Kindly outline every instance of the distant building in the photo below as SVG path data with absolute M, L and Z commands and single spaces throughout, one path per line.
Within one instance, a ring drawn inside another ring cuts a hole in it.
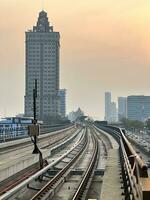
M 61 117 L 65 117 L 66 115 L 66 89 L 60 89 L 59 92 L 59 109 L 60 115 Z
M 57 117 L 59 113 L 58 105 L 59 103 L 58 90 L 59 92 L 59 60 L 60 36 L 59 32 L 54 32 L 52 26 L 50 26 L 47 15 L 46 11 L 41 11 L 38 18 L 37 25 L 33 27 L 33 30 L 26 31 L 26 79 L 25 102 L 25 116 L 29 117 L 33 116 L 33 91 L 35 79 L 37 79 L 37 119 L 42 120 L 46 120 L 53 117 Z
M 110 118 L 110 122 L 117 122 L 117 112 L 116 103 L 115 102 L 111 102 L 111 111 Z
M 27 137 L 28 135 L 28 128 L 27 130 L 28 125 L 32 124 L 32 120 L 31 118 L 19 117 L 8 117 L 6 118 L 2 118 L 4 119 L 0 120 L 0 143 L 5 141 L 8 140 L 18 137 L 18 138 L 23 137 Z
M 127 99 L 127 118 L 131 120 L 135 120 L 144 121 L 149 117 L 150 117 L 150 96 L 147 96 L 141 95 L 139 96 L 128 96 Z
M 73 111 L 68 114 L 68 119 L 72 122 L 74 122 L 76 119 L 75 112 Z
M 119 122 L 122 118 L 126 118 L 127 116 L 126 114 L 127 110 L 126 112 L 127 106 L 126 107 L 127 103 L 127 98 L 125 97 L 118 97 L 118 118 Z
M 24 117 L 24 113 L 20 113 L 15 116 L 17 117 L 21 117 L 19 118 L 23 117 L 22 118 Z
M 32 118 L 18 117 L 6 117 L 8 118 L 3 118 L 0 122 L 0 126 L 5 125 L 9 125 L 13 127 L 15 127 L 23 125 L 27 125 L 32 123 Z
M 109 122 L 111 121 L 111 93 L 109 92 L 105 92 L 105 120 Z
M 79 107 L 77 111 L 73 111 L 69 113 L 68 118 L 71 122 L 77 121 L 80 117 L 84 116 L 84 113 Z

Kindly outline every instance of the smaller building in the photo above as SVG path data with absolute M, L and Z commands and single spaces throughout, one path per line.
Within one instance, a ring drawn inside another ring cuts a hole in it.
M 59 92 L 58 96 L 59 94 L 59 113 L 61 117 L 65 117 L 66 115 L 66 89 L 60 89 Z
M 69 113 L 68 118 L 71 122 L 73 122 L 77 121 L 80 117 L 84 116 L 84 113 L 79 107 L 77 111 L 73 111 Z
M 28 128 L 27 130 L 28 125 L 32 123 L 32 118 L 20 117 L 9 117 L 2 119 L 0 122 L 0 142 L 6 142 L 4 141 L 9 140 L 19 137 L 19 138 L 22 137 L 27 137 L 28 135 Z

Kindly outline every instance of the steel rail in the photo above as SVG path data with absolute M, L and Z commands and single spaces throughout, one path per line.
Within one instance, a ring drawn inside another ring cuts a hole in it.
M 0 151 L 2 152 L 8 150 L 8 148 L 11 150 L 15 149 L 16 150 L 15 148 L 17 147 L 18 148 L 20 147 L 21 148 L 25 146 L 25 147 L 31 145 L 32 143 L 31 144 L 31 140 L 28 136 L 28 138 L 21 139 L 7 142 L 5 143 L 0 143 Z M 57 133 L 58 134 L 61 134 L 69 130 L 71 130 L 75 128 L 75 126 L 72 126 L 64 129 L 62 129 L 52 132 L 39 135 L 39 141 L 46 140 L 44 139 L 48 137 L 51 136 L 55 137 Z
M 104 143 L 104 139 L 102 139 L 100 135 L 99 135 L 97 131 L 98 131 L 97 127 L 93 126 L 96 131 L 95 131 L 97 138 L 101 141 L 104 148 L 104 150 L 107 158 L 108 154 L 108 150 L 105 142 Z M 112 145 L 111 141 L 110 143 L 110 138 L 103 134 L 102 133 L 103 137 L 105 137 L 106 140 L 106 137 L 109 143 L 110 147 L 111 150 L 113 148 Z
M 57 131 L 68 128 L 72 127 L 73 124 L 67 124 L 69 125 L 56 126 L 42 125 L 40 125 L 40 135 L 48 133 L 49 131 L 52 132 Z
M 94 124 L 93 126 L 97 132 L 97 133 L 100 133 L 105 139 L 106 137 L 106 139 L 108 142 L 111 149 L 113 149 L 113 145 L 109 136 L 105 134 L 103 133 L 105 132 L 101 132 Z M 98 134 L 97 135 L 100 140 L 100 135 Z M 102 141 L 104 142 L 103 139 Z
M 28 135 L 28 125 L 27 125 L 23 127 L 22 127 L 18 129 L 17 127 L 15 131 L 12 127 L 10 131 L 9 129 L 9 132 L 5 131 L 1 133 L 0 134 L 0 143 L 2 143 L 2 144 L 7 142 L 16 141 L 21 139 L 21 140 L 29 138 Z M 69 125 L 64 125 L 60 126 L 60 125 L 55 126 L 45 125 L 40 125 L 40 135 L 56 131 L 67 128 L 72 126 L 74 124 L 67 124 Z
M 97 159 L 98 149 L 98 141 L 95 135 L 94 130 L 93 132 L 94 134 L 92 136 L 94 144 L 94 151 L 91 159 L 90 162 L 89 166 L 87 168 L 86 172 L 85 172 L 81 181 L 76 192 L 75 193 L 72 198 L 72 200 L 79 200 L 81 199 L 85 189 L 86 189 L 87 183 L 88 185 L 89 178 L 90 178 L 92 173 L 94 169 L 95 164 Z
M 83 142 L 84 142 L 81 149 L 80 150 L 70 162 L 57 174 L 56 175 L 56 176 L 51 179 L 38 193 L 31 198 L 31 200 L 39 200 L 43 198 L 48 193 L 51 188 L 52 190 L 53 185 L 61 178 L 62 178 L 62 177 L 70 168 L 80 156 L 84 150 L 87 144 L 87 137 L 85 133 L 85 136 L 82 141 Z
M 39 167 L 37 164 L 38 163 L 36 163 L 29 167 L 31 167 L 32 172 L 28 173 L 27 174 L 27 170 L 26 172 L 24 168 L 23 174 L 20 175 L 16 177 L 11 181 L 10 180 L 11 177 L 10 177 L 8 182 L 4 181 L 6 182 L 4 185 L 0 186 L 0 195 L 1 195 L 5 193 L 11 189 L 18 185 L 22 182 L 28 178 L 32 175 L 38 172 L 40 168 Z M 67 144 L 71 141 L 79 134 L 81 130 L 80 129 L 76 131 L 72 136 L 68 138 L 68 135 L 48 145 L 44 146 L 41 147 L 41 149 L 47 148 L 49 146 L 53 146 L 51 145 L 57 144 L 57 145 L 51 148 L 51 150 L 50 154 L 54 154 L 54 150 L 55 151 L 61 147 L 61 145 L 65 146 Z M 62 139 L 63 141 L 61 144 L 60 142 Z M 58 144 L 59 142 L 60 144 Z
M 82 135 L 82 138 L 79 138 L 77 142 L 76 140 L 76 142 L 71 149 L 64 154 L 52 163 L 51 163 L 47 166 L 41 170 L 37 172 L 37 173 L 33 175 L 29 178 L 18 185 L 12 189 L 10 190 L 5 194 L 1 196 L 0 195 L 0 200 L 6 200 L 13 196 L 14 195 L 22 189 L 26 187 L 33 181 L 37 179 L 41 176 L 45 174 L 45 172 L 46 174 L 48 170 L 59 162 L 75 149 L 82 141 L 84 139 Z M 84 133 L 85 135 L 85 132 Z
M 44 149 L 50 147 L 54 147 L 52 146 L 56 145 L 62 141 L 66 139 L 72 135 L 73 133 L 74 132 L 78 130 L 76 129 L 77 128 L 72 127 L 71 129 L 67 129 L 63 130 L 57 134 L 56 133 L 51 135 L 46 134 L 46 137 L 39 138 L 39 141 L 38 142 L 40 146 L 41 144 L 43 145 L 39 147 L 41 148 L 39 149 Z M 14 147 L 10 146 L 10 149 L 8 145 L 7 150 L 6 152 L 5 148 L 6 148 L 5 146 L 4 151 L 1 147 L 0 150 L 0 156 L 7 153 L 12 153 L 12 151 L 15 151 L 21 149 L 21 150 L 26 148 L 30 148 L 34 145 L 31 143 L 31 139 L 27 141 L 27 142 L 19 144 L 17 143 Z M 48 138 L 48 142 L 47 144 L 42 144 L 44 143 L 43 142 L 47 141 Z M 58 135 L 62 137 L 60 137 L 58 139 Z M 79 130 L 80 130 L 82 129 L 78 129 Z M 71 132 L 68 132 L 69 131 Z

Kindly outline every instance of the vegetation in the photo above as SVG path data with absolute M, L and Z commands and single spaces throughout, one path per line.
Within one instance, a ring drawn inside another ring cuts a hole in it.
M 144 123 L 140 121 L 136 120 L 130 120 L 125 118 L 124 117 L 121 121 L 123 125 L 126 129 L 133 130 L 134 128 L 135 131 L 139 131 L 144 129 Z
M 145 123 L 145 127 L 149 130 L 150 130 L 150 119 L 149 117 Z

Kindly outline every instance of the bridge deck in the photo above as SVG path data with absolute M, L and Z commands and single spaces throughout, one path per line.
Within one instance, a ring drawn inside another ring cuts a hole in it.
M 108 160 L 107 160 L 105 172 L 103 180 L 102 188 L 101 197 L 100 199 L 105 200 L 122 200 L 125 198 L 120 194 L 124 191 L 121 188 L 121 182 L 120 176 L 119 172 L 120 174 L 119 151 L 118 149 L 111 149 L 109 152 L 108 156 Z

